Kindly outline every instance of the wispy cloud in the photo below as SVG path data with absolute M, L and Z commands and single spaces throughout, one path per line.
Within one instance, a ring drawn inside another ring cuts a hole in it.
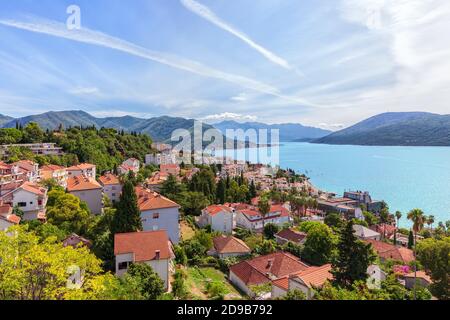
M 87 95 L 92 95 L 97 94 L 99 93 L 99 89 L 96 87 L 77 87 L 75 88 L 70 90 L 69 93 L 75 95 L 82 95 L 80 96 Z
M 181 2 L 187 9 L 217 26 L 222 29 L 232 34 L 249 45 L 251 47 L 257 51 L 270 61 L 284 68 L 289 70 L 293 70 L 292 66 L 284 59 L 257 43 L 253 40 L 247 35 L 229 24 L 216 15 L 212 10 L 205 6 L 193 0 L 180 0 Z
M 29 31 L 53 36 L 104 47 L 120 51 L 139 57 L 203 76 L 229 82 L 239 86 L 266 94 L 308 105 L 309 103 L 299 98 L 291 97 L 284 95 L 276 88 L 270 85 L 242 76 L 224 72 L 207 66 L 195 61 L 183 58 L 172 54 L 150 50 L 122 39 L 111 36 L 104 33 L 84 28 L 77 30 L 68 30 L 64 24 L 58 22 L 40 19 L 30 22 L 26 22 L 11 20 L 0 20 L 0 24 L 7 26 Z

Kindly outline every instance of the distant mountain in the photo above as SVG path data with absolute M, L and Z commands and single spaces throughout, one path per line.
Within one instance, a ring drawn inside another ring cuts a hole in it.
M 83 111 L 63 111 L 59 112 L 51 112 L 14 119 L 6 116 L 3 124 L 0 116 L 0 127 L 7 128 L 13 128 L 18 123 L 24 126 L 31 122 L 36 122 L 44 129 L 57 129 L 62 124 L 65 128 L 79 126 L 85 127 L 90 126 L 112 128 L 119 130 L 124 130 L 129 132 L 133 131 L 148 134 L 153 140 L 163 142 L 170 142 L 172 132 L 178 129 L 185 129 L 193 133 L 195 120 L 165 116 L 156 118 L 144 119 L 128 116 L 120 117 L 97 118 Z M 214 128 L 207 124 L 203 124 L 203 131 Z
M 225 135 L 227 129 L 241 129 L 245 131 L 249 129 L 257 129 L 255 130 L 264 129 L 270 130 L 273 129 L 279 129 L 280 137 L 280 142 L 299 141 L 307 141 L 323 137 L 331 133 L 331 131 L 321 129 L 317 128 L 304 126 L 300 124 L 286 123 L 288 124 L 278 124 L 270 125 L 262 123 L 257 122 L 253 122 L 239 123 L 235 121 L 224 121 L 219 123 L 213 124 L 213 126 L 221 131 Z
M 331 134 L 327 136 L 313 141 L 315 143 L 349 145 L 368 145 L 391 146 L 450 146 L 450 115 L 442 115 L 420 112 L 406 112 L 402 113 L 386 113 L 375 116 L 361 122 L 353 126 Z
M 10 122 L 10 121 L 14 119 L 11 117 L 0 114 L 0 126 L 1 126 L 6 123 Z

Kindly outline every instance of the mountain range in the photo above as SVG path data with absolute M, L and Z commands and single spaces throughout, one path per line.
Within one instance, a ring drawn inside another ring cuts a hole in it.
M 314 140 L 313 143 L 348 145 L 396 146 L 450 146 L 450 115 L 444 115 L 422 112 L 406 112 L 392 113 L 385 113 L 369 118 L 350 127 L 321 138 Z
M 285 124 L 276 124 L 270 125 L 258 122 L 251 122 L 241 123 L 234 121 L 225 121 L 213 124 L 213 126 L 221 131 L 226 136 L 226 129 L 241 129 L 245 131 L 249 129 L 253 129 L 257 130 L 262 129 L 267 129 L 270 135 L 270 130 L 277 129 L 279 130 L 279 137 L 281 142 L 304 141 L 308 141 L 320 138 L 331 134 L 331 131 L 325 130 L 319 128 L 311 127 L 304 126 L 300 124 L 289 123 Z
M 241 129 L 245 131 L 249 129 L 269 129 L 280 129 L 280 142 L 297 141 L 307 141 L 323 144 L 397 146 L 450 146 L 450 115 L 444 115 L 422 112 L 399 112 L 397 113 L 384 113 L 372 117 L 340 131 L 333 132 L 317 128 L 304 126 L 300 124 L 276 124 L 272 125 L 256 122 L 241 123 L 233 121 L 225 121 L 211 125 L 203 123 L 203 131 L 214 129 L 220 130 L 225 135 L 227 129 Z M 148 134 L 156 141 L 163 142 L 169 142 L 173 131 L 177 129 L 187 129 L 192 135 L 195 120 L 176 117 L 165 116 L 145 119 L 129 116 L 119 117 L 97 118 L 84 111 L 63 111 L 59 112 L 49 112 L 16 119 L 5 115 L 0 115 L 0 128 L 14 128 L 18 123 L 24 126 L 31 122 L 35 122 L 45 129 L 57 129 L 61 123 L 65 128 L 77 126 L 89 126 L 114 128 L 120 130 L 131 131 Z

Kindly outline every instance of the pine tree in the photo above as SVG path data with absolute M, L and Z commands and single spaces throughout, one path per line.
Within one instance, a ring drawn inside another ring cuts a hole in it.
M 135 232 L 142 230 L 142 226 L 141 213 L 138 207 L 137 202 L 137 196 L 135 192 L 135 189 L 131 181 L 126 181 L 123 187 L 122 193 L 119 202 L 117 206 L 117 211 L 113 219 L 112 224 L 112 234 L 120 233 Z
M 357 238 L 354 233 L 353 226 L 353 221 L 349 221 L 341 231 L 338 246 L 338 251 L 332 265 L 332 269 L 331 273 L 333 274 L 334 278 L 333 282 L 339 286 L 349 288 L 353 285 L 355 281 L 366 281 L 367 277 L 368 277 L 367 272 L 368 267 L 374 262 L 375 258 L 370 244 L 366 244 L 359 240 Z

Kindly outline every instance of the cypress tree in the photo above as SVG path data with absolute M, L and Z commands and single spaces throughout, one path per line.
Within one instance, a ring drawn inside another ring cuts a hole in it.
M 257 195 L 257 191 L 256 187 L 254 183 L 254 180 L 252 180 L 249 188 L 250 195 L 251 199 L 255 198 Z
M 408 247 L 409 249 L 413 249 L 414 245 L 414 235 L 412 230 L 410 230 L 408 240 Z
M 355 281 L 366 281 L 367 277 L 368 277 L 367 272 L 368 267 L 374 262 L 375 258 L 370 244 L 366 244 L 362 241 L 358 240 L 354 233 L 353 226 L 353 221 L 350 220 L 341 231 L 339 239 L 337 256 L 335 258 L 332 265 L 332 269 L 331 273 L 333 274 L 334 278 L 333 282 L 339 286 L 347 288 L 351 287 Z
M 220 204 L 224 204 L 226 200 L 226 188 L 225 183 L 223 179 L 220 179 L 220 180 L 217 186 L 217 202 Z
M 112 222 L 112 234 L 120 233 L 135 232 L 142 230 L 142 226 L 141 213 L 138 207 L 137 202 L 137 196 L 135 192 L 134 186 L 132 182 L 128 180 L 124 184 L 122 192 L 119 203 L 117 205 L 117 210 Z

